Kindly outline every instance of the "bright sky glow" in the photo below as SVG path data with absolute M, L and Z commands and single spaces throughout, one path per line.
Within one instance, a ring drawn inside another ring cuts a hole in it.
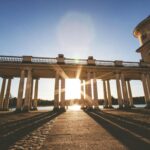
M 43 0 L 0 0 L 0 55 L 14 55 L 18 56 L 27 55 L 47 57 L 57 57 L 57 55 L 62 53 L 65 57 L 74 58 L 87 58 L 88 56 L 92 56 L 96 59 L 101 60 L 114 60 L 135 61 L 139 61 L 141 58 L 139 54 L 135 53 L 135 51 L 139 46 L 139 42 L 133 35 L 133 30 L 136 25 L 150 14 L 150 0 L 127 0 L 123 1 L 119 0 Z M 46 79 L 39 79 L 39 98 L 48 99 L 54 99 L 54 80 Z M 132 81 L 131 84 L 134 96 L 143 95 L 143 90 L 140 81 Z M 11 90 L 12 95 L 17 96 L 17 88 L 19 84 L 19 79 L 13 79 Z M 103 98 L 101 81 L 98 82 L 99 97 Z M 112 95 L 116 95 L 115 81 L 111 81 L 112 91 Z M 67 82 L 67 89 L 68 93 L 72 93 Z M 76 92 L 76 82 L 73 87 Z M 65 97 L 69 97 L 73 94 L 69 94 Z M 0 86 L 2 82 L 0 78 Z
M 66 93 L 66 99 L 79 99 L 80 97 L 80 88 L 81 90 L 80 84 L 80 80 L 78 79 L 66 79 L 66 89 L 65 87 Z
M 81 110 L 81 106 L 79 105 L 74 104 L 76 105 L 69 106 L 68 110 L 74 111 L 78 111 Z
M 67 53 L 71 53 L 69 52 L 72 51 L 74 57 L 78 57 L 81 58 L 87 54 L 90 50 L 92 41 L 94 37 L 94 27 L 92 19 L 90 16 L 90 15 L 82 13 L 74 12 L 69 12 L 63 16 L 58 26 L 58 34 L 57 32 L 58 39 L 58 43 L 61 48 Z

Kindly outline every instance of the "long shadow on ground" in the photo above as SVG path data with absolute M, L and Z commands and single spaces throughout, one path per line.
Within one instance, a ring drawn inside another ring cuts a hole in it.
M 5 150 L 6 150 L 17 141 L 19 140 L 30 133 L 31 132 L 41 126 L 45 123 L 53 119 L 62 113 L 63 113 L 62 111 L 58 112 L 51 111 L 49 112 L 43 113 L 30 118 L 25 119 L 18 121 L 15 122 L 15 120 L 12 124 L 4 125 L 0 126 L 1 131 L 0 132 L 0 149 Z
M 117 116 L 112 115 L 104 112 L 98 111 L 86 111 L 87 114 L 91 117 L 99 124 L 104 128 L 113 136 L 117 139 L 130 150 L 142 150 L 140 149 L 146 150 L 150 150 L 150 132 L 149 128 L 144 127 L 140 125 L 136 125 L 136 123 L 129 121 L 131 122 L 124 120 L 126 119 L 118 119 Z

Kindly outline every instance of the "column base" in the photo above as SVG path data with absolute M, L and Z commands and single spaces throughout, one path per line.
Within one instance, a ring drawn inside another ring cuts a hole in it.
M 21 113 L 22 111 L 21 107 L 20 109 L 18 108 L 16 108 L 15 112 L 17 113 Z
M 105 109 L 109 108 L 108 105 L 104 105 L 103 108 Z
M 148 102 L 144 108 L 146 109 L 150 109 L 150 102 Z
M 131 105 L 130 108 L 137 108 L 133 105 Z
M 112 106 L 108 106 L 108 109 L 114 109 L 114 107 Z
M 124 105 L 124 109 L 130 109 L 132 108 L 128 105 Z
M 85 109 L 88 111 L 92 111 L 93 109 L 93 107 L 89 106 Z
M 9 108 L 3 108 L 3 111 L 9 111 Z
M 24 106 L 22 110 L 22 112 L 29 112 L 29 107 L 28 106 Z
M 61 112 L 65 112 L 66 111 L 65 107 L 60 107 L 62 108 L 59 108 L 60 113 Z
M 53 110 L 54 112 L 58 112 L 60 110 L 59 107 L 54 107 Z
M 95 109 L 94 110 L 98 111 L 97 110 L 99 111 L 101 109 L 97 106 L 93 108 Z
M 37 107 L 34 107 L 29 110 L 33 111 L 37 111 L 38 110 Z
M 119 105 L 119 108 L 118 109 L 122 110 L 123 109 L 123 105 Z

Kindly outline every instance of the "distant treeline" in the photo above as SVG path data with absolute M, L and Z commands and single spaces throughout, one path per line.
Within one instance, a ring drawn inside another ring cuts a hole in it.
M 38 106 L 53 106 L 54 104 L 54 100 L 51 101 L 47 100 L 40 100 L 42 99 L 38 100 Z M 133 97 L 133 103 L 136 104 L 145 104 L 145 100 L 144 97 Z M 73 100 L 68 100 L 66 101 L 66 105 L 81 104 L 81 100 L 77 99 Z M 16 103 L 17 99 L 16 97 L 10 99 L 9 107 L 16 107 Z M 113 105 L 117 105 L 118 103 L 118 99 L 117 99 L 113 97 L 112 98 L 112 103 Z M 101 100 L 98 100 L 99 105 L 103 105 L 104 104 L 104 100 L 103 99 L 99 99 Z

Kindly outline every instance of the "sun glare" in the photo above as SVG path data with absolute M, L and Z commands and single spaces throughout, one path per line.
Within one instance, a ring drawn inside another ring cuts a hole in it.
M 78 79 L 66 79 L 66 100 L 69 99 L 67 100 L 74 99 L 79 99 L 80 97 L 80 80 Z
M 69 106 L 68 110 L 75 111 L 79 111 L 81 108 L 81 106 L 76 104 L 75 105 Z
M 84 55 L 88 55 L 87 54 L 91 48 L 91 43 L 93 42 L 94 36 L 94 27 L 93 22 L 91 16 L 85 13 L 73 12 L 68 12 L 67 14 L 62 17 L 58 26 L 57 31 L 58 45 L 59 43 L 60 48 L 67 52 L 70 51 L 68 52 L 73 51 L 71 52 L 74 56 L 81 57 Z

